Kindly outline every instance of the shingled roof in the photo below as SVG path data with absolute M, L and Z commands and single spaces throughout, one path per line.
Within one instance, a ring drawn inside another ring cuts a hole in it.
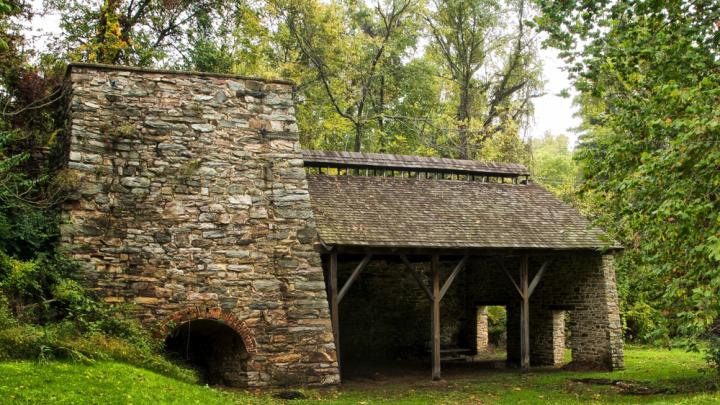
M 387 247 L 440 248 L 532 248 L 555 249 L 598 249 L 620 247 L 597 228 L 593 228 L 580 213 L 537 184 L 509 184 L 456 180 L 440 180 L 398 177 L 360 176 L 331 176 L 319 174 L 308 174 L 310 196 L 321 240 L 328 245 Z
M 339 151 L 324 151 L 304 150 L 303 157 L 306 166 L 311 167 L 316 166 L 346 168 L 380 168 L 390 170 L 403 170 L 443 172 L 463 174 L 490 175 L 497 175 L 513 177 L 530 175 L 524 165 L 513 163 L 501 163 L 483 162 L 475 160 L 466 160 L 380 153 L 353 152 Z

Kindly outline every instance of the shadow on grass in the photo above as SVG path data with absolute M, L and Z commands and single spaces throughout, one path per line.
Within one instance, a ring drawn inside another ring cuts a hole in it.
M 692 394 L 711 393 L 716 392 L 720 389 L 720 385 L 717 379 L 709 375 L 705 376 L 688 378 L 675 378 L 650 381 L 620 379 L 598 378 L 567 378 L 568 388 L 572 392 L 572 385 L 576 384 L 606 386 L 612 387 L 618 393 L 624 395 L 634 395 L 638 396 L 668 394 Z

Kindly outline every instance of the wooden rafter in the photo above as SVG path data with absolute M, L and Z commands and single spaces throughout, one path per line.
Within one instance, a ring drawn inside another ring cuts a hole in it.
M 528 291 L 528 298 L 530 297 L 541 280 L 548 266 L 549 266 L 550 260 L 546 260 L 542 265 L 529 284 Z M 503 264 L 500 262 L 499 264 L 501 268 L 510 280 L 521 298 L 524 298 L 524 294 L 520 285 L 516 282 L 514 278 Z

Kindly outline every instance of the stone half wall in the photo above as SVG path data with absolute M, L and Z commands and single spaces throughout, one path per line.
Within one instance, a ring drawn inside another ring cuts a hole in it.
M 107 302 L 133 303 L 137 314 L 147 325 L 173 325 L 176 320 L 189 321 L 188 314 L 223 321 L 231 318 L 234 330 L 241 330 L 250 356 L 234 379 L 252 386 L 283 384 L 332 384 L 340 382 L 320 257 L 314 248 L 316 234 L 300 152 L 290 83 L 218 75 L 155 71 L 93 65 L 73 65 L 68 69 L 68 166 L 77 178 L 77 193 L 65 208 L 67 222 L 61 234 L 73 257 L 84 264 L 83 280 Z

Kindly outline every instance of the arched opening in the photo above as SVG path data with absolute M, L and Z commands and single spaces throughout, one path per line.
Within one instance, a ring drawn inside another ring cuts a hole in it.
M 234 329 L 222 322 L 212 319 L 199 319 L 186 322 L 175 328 L 167 337 L 165 341 L 165 348 L 170 356 L 198 370 L 204 383 L 211 384 L 220 384 L 230 386 L 247 386 L 247 362 L 250 357 L 242 338 Z

